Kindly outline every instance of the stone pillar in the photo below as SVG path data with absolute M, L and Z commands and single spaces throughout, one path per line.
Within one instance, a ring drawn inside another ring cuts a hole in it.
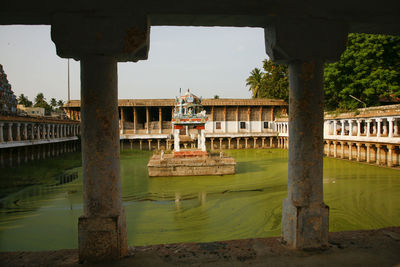
M 50 139 L 50 124 L 46 124 L 46 135 L 47 139 Z
M 139 149 L 142 150 L 143 150 L 142 144 L 143 142 L 142 141 L 144 140 L 140 139 L 139 142 Z M 178 148 L 179 150 L 179 145 Z
M 117 61 L 111 57 L 96 55 L 81 57 L 81 97 L 82 131 L 83 207 L 83 214 L 79 219 L 78 229 L 79 241 L 79 257 L 81 261 L 87 260 L 116 259 L 126 255 L 128 250 L 125 217 L 121 197 L 120 160 L 118 113 Z
M 342 141 L 340 142 L 341 146 L 341 158 L 344 159 L 344 148 L 345 142 Z
M 253 138 L 254 140 L 253 148 L 257 148 L 257 139 L 259 138 L 255 137 Z
M 15 141 L 19 141 L 21 140 L 20 129 L 20 123 L 15 123 L 16 125 L 16 137 Z
M 383 129 L 383 133 L 381 133 L 385 136 L 389 135 L 388 134 L 388 129 L 387 125 L 388 121 L 384 122 L 382 127 Z
M 393 126 L 395 119 L 392 117 L 388 117 L 387 120 L 389 124 L 388 136 L 389 138 L 393 138 Z
M 262 148 L 265 148 L 265 139 L 267 138 L 263 137 L 262 138 Z
M 229 137 L 228 138 L 228 149 L 231 149 L 231 139 L 233 138 Z
M 380 149 L 380 145 L 378 144 L 376 144 L 376 164 L 379 165 L 380 165 L 381 162 L 380 157 L 381 159 L 380 153 L 381 153 Z
M 236 115 L 235 113 L 236 117 L 235 117 L 236 119 L 236 133 L 239 133 L 239 122 L 240 124 L 239 119 L 239 106 L 237 106 L 236 109 Z
M 387 165 L 388 167 L 392 167 L 393 165 L 393 152 L 394 146 L 392 145 L 387 145 L 388 151 Z
M 55 139 L 55 128 L 54 130 L 55 126 L 54 124 L 51 124 L 51 138 L 54 139 Z M 76 134 L 74 130 L 74 132 L 74 137 Z
M 159 107 L 159 133 L 162 134 L 162 109 L 163 108 Z
M 214 138 L 211 137 L 210 139 L 211 143 L 211 151 L 215 150 L 214 149 Z
M 180 150 L 180 129 L 174 129 L 174 150 L 177 152 L 181 151 Z
M 0 142 L 4 142 L 4 138 L 3 129 L 4 123 L 2 122 L 0 122 Z
M 133 107 L 133 133 L 136 134 L 137 122 L 137 112 L 136 107 Z
M 379 137 L 381 136 L 381 126 L 382 120 L 383 119 L 380 118 L 376 119 L 377 125 L 377 134 L 376 132 L 378 138 Z
M 370 135 L 370 129 L 372 120 L 371 119 L 367 119 L 369 120 L 366 120 L 367 126 L 367 131 L 366 136 L 369 137 Z
M 358 162 L 361 161 L 361 144 L 357 142 L 356 144 L 357 148 L 357 152 L 356 159 Z
M 398 136 L 399 134 L 399 127 L 397 122 L 395 118 L 394 119 L 394 136 Z
M 271 137 L 269 138 L 270 144 L 270 148 L 274 147 L 273 146 L 273 137 Z
M 205 133 L 205 129 L 201 129 L 200 132 L 201 148 L 202 151 L 206 151 L 206 142 Z
M 337 142 L 335 141 L 333 141 L 333 146 L 334 144 L 333 150 L 334 148 L 333 155 L 335 159 L 337 156 Z
M 222 144 L 223 138 L 219 138 L 219 149 L 222 150 Z
M 247 137 L 243 138 L 245 139 L 245 149 L 249 148 L 248 147 L 248 138 Z
M 157 150 L 160 151 L 160 141 L 162 140 L 158 139 L 157 140 Z
M 348 120 L 349 126 L 349 136 L 353 136 L 352 129 L 353 131 L 353 120 L 351 119 Z
M 35 136 L 34 128 L 34 124 L 30 124 L 31 126 L 31 140 L 34 140 L 35 139 L 34 134 Z
M 13 141 L 12 130 L 12 124 L 14 123 L 10 122 L 8 124 L 8 139 L 7 141 L 11 142 Z
M 152 139 L 148 139 L 148 148 L 150 152 L 152 150 L 151 145 Z
M 334 133 L 333 133 L 336 137 L 337 133 L 337 121 L 336 120 L 332 121 L 334 122 L 334 128 L 333 129 Z
M 23 129 L 22 136 L 23 140 L 28 140 L 28 136 L 27 132 L 28 134 L 27 127 L 27 123 L 23 123 Z
M 366 148 L 366 162 L 369 163 L 370 163 L 370 144 L 368 143 L 365 144 Z
M 237 149 L 240 149 L 240 137 L 238 137 L 236 138 L 237 144 Z
M 348 159 L 351 160 L 352 160 L 352 143 L 350 142 L 348 142 Z
M 214 106 L 211 106 L 211 113 L 209 119 L 211 123 L 212 128 L 211 129 L 211 133 L 214 133 L 215 126 L 214 117 Z M 213 150 L 213 147 L 210 149 Z
M 146 134 L 149 134 L 150 128 L 150 124 L 149 113 L 149 109 L 150 108 L 146 107 Z
M 359 120 L 357 120 L 357 135 L 358 137 L 361 136 L 361 121 Z
M 340 120 L 341 124 L 341 136 L 343 137 L 345 134 L 345 120 Z

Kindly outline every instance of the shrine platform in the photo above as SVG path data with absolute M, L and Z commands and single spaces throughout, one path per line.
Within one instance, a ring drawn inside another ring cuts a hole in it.
M 217 156 L 207 155 L 205 151 L 190 151 L 195 153 L 193 154 L 188 151 L 179 151 L 178 157 L 173 154 L 165 154 L 162 159 L 160 154 L 154 154 L 147 164 L 149 177 L 187 176 L 221 175 L 234 174 L 236 163 L 233 157 Z M 193 155 L 198 152 L 202 152 L 201 155 Z M 179 153 L 184 152 L 186 153 Z

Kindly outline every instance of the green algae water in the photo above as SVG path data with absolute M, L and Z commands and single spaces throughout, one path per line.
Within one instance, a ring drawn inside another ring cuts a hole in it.
M 122 152 L 121 160 L 122 191 L 128 229 L 128 241 L 130 246 L 182 242 L 200 242 L 258 237 L 280 236 L 281 200 L 286 196 L 288 151 L 273 149 L 271 150 L 234 150 L 225 152 L 237 160 L 236 175 L 215 176 L 148 178 L 146 165 L 152 153 L 142 151 Z M 49 250 L 67 248 L 77 248 L 77 226 L 78 218 L 82 213 L 82 201 L 81 168 L 77 168 L 80 178 L 70 183 L 57 186 L 36 186 L 27 188 L 2 200 L 0 210 L 0 251 L 33 250 Z M 325 203 L 330 206 L 330 231 L 369 229 L 400 225 L 400 171 L 330 158 L 324 158 L 324 191 Z

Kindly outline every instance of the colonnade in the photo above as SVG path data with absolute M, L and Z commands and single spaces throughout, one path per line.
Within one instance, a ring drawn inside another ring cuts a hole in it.
M 30 140 L 54 139 L 67 137 L 76 136 L 80 134 L 80 127 L 79 123 L 74 124 L 68 123 L 53 123 L 31 122 L 9 121 L 0 121 L 0 143 L 6 142 L 10 142 Z
M 23 146 L 4 148 L 0 149 L 0 167 L 16 167 L 22 164 L 37 160 L 41 160 L 52 157 L 56 157 L 66 153 L 74 152 L 79 151 L 80 147 L 80 143 L 76 140 L 71 141 L 57 142 L 37 145 Z
M 324 154 L 329 157 L 339 158 L 358 161 L 359 162 L 363 162 L 391 167 L 400 165 L 400 144 L 367 143 L 361 142 L 335 141 L 330 140 L 326 140 L 324 144 Z
M 400 136 L 399 127 L 400 129 L 400 116 L 387 116 L 385 117 L 375 117 L 361 118 L 353 119 L 355 118 L 345 119 L 335 119 L 329 120 L 325 122 L 326 127 L 325 131 L 325 135 L 334 136 L 339 136 L 376 137 L 386 137 L 391 138 Z

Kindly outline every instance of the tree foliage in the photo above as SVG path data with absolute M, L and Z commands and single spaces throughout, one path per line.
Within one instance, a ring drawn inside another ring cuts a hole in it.
M 29 100 L 28 97 L 23 94 L 21 94 L 18 98 L 18 104 L 24 105 L 26 107 L 32 107 L 32 103 L 33 105 L 32 101 Z
M 354 96 L 367 104 L 367 106 L 375 106 L 380 104 L 379 99 L 383 97 L 395 98 L 400 96 L 400 37 L 396 36 L 365 34 L 349 34 L 348 38 L 347 47 L 338 62 L 325 65 L 324 77 L 325 105 L 327 109 L 354 109 L 363 105 L 350 96 Z
M 359 99 L 364 102 L 369 106 L 380 105 L 379 99 L 383 97 L 394 99 L 400 99 L 400 37 L 396 36 L 363 34 L 349 34 L 348 38 L 347 47 L 338 62 L 325 65 L 324 78 L 325 108 L 329 110 L 338 109 L 354 109 L 363 105 L 349 95 Z M 276 64 L 269 60 L 264 60 L 263 65 L 264 73 L 256 68 L 250 74 L 246 81 L 253 98 L 278 98 L 288 101 L 288 90 L 289 86 L 288 77 L 288 66 Z

